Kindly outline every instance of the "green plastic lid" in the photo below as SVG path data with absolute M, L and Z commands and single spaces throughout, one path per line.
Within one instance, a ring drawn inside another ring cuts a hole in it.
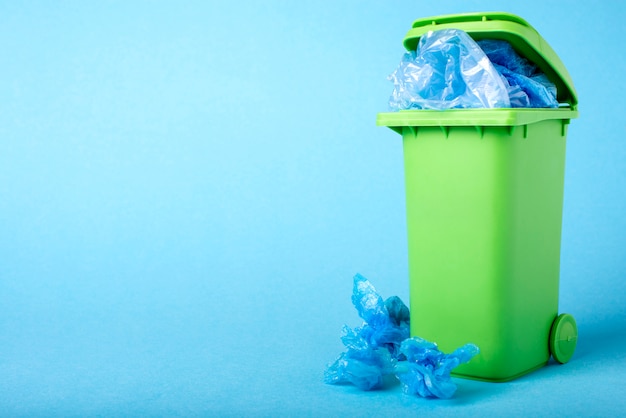
M 557 86 L 557 100 L 561 103 L 569 103 L 570 107 L 575 110 L 578 102 L 577 95 L 570 75 L 556 53 L 531 25 L 519 16 L 503 12 L 490 12 L 486 13 L 473 13 L 446 15 L 426 18 L 416 20 L 402 42 L 407 50 L 415 50 L 421 36 L 430 31 L 454 28 L 464 30 L 475 40 L 490 39 L 498 39 L 508 41 L 519 54 L 535 64 Z

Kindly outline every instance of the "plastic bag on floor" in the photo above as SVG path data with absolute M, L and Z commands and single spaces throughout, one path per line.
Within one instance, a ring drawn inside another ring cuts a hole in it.
M 370 390 L 383 387 L 385 377 L 393 374 L 395 364 L 400 354 L 401 342 L 409 337 L 409 310 L 396 295 L 384 301 L 369 281 L 358 273 L 354 278 L 352 301 L 360 316 L 365 321 L 362 326 L 354 329 L 344 325 L 342 341 L 347 350 L 343 353 L 331 364 L 326 369 L 324 379 L 326 383 L 332 384 L 351 383 L 363 390 Z
M 450 398 L 456 392 L 456 384 L 451 381 L 450 373 L 457 365 L 468 362 L 479 351 L 474 344 L 468 344 L 447 355 L 439 351 L 436 344 L 419 338 L 409 338 L 409 310 L 399 297 L 393 296 L 384 301 L 369 281 L 358 273 L 354 278 L 352 301 L 360 316 L 365 321 L 362 326 L 354 329 L 344 325 L 342 341 L 346 349 L 332 364 L 327 366 L 324 377 L 325 382 L 329 384 L 352 384 L 362 390 L 380 389 L 384 386 L 386 378 L 394 379 L 394 374 L 402 383 L 407 393 L 429 398 Z
M 466 344 L 448 355 L 440 351 L 436 344 L 417 337 L 403 341 L 400 352 L 406 357 L 406 361 L 398 362 L 395 368 L 395 373 L 399 380 L 403 383 L 405 392 L 409 394 L 414 394 L 428 398 L 442 398 L 447 399 L 452 397 L 456 391 L 456 385 L 451 379 L 451 371 L 459 365 L 470 361 L 479 351 L 478 347 L 473 344 Z

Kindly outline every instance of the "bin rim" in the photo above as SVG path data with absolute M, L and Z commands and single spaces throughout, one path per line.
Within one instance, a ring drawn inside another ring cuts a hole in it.
M 406 50 L 415 50 L 422 35 L 430 31 L 446 29 L 460 29 L 466 31 L 474 40 L 489 39 L 498 39 L 508 41 L 518 53 L 536 65 L 557 86 L 557 100 L 561 103 L 568 103 L 573 110 L 577 109 L 578 99 L 571 76 L 557 54 L 536 30 L 524 19 L 516 15 L 505 12 L 475 12 L 467 13 L 442 15 L 416 19 L 402 42 Z
M 414 127 L 433 126 L 437 127 L 468 126 L 474 127 L 497 126 L 510 127 L 527 125 L 548 120 L 561 120 L 568 124 L 571 119 L 578 117 L 578 111 L 567 108 L 548 109 L 522 108 L 499 108 L 495 109 L 481 108 L 477 109 L 422 110 L 418 109 L 404 110 L 394 112 L 386 112 L 378 113 L 376 122 L 377 126 L 385 126 L 399 132 L 405 127 Z

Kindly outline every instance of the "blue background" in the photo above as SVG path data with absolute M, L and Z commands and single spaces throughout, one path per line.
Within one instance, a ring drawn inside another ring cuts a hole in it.
M 1 2 L 0 15 L 0 416 L 409 416 L 426 412 L 436 415 L 616 415 L 624 411 L 626 360 L 625 208 L 626 174 L 623 25 L 626 16 L 624 2 L 472 1 L 357 1 L 325 2 L 303 0 L 254 2 Z M 392 85 L 385 78 L 401 60 L 403 38 L 414 19 L 438 14 L 493 10 L 510 11 L 528 20 L 552 46 L 570 72 L 578 92 L 581 116 L 569 128 L 564 205 L 560 310 L 576 316 L 580 337 L 577 353 L 566 366 L 551 365 L 506 385 L 457 380 L 460 389 L 452 400 L 426 400 L 403 395 L 400 385 L 366 394 L 348 386 L 329 386 L 321 383 L 324 367 L 342 351 L 341 326 L 361 324 L 350 301 L 353 274 L 359 272 L 368 277 L 384 296 L 397 295 L 409 302 L 401 140 L 393 131 L 375 126 L 376 112 L 385 111 Z

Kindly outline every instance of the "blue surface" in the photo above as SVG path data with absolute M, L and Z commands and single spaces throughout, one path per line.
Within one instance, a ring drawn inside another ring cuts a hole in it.
M 324 367 L 341 351 L 341 325 L 361 325 L 350 302 L 352 278 L 358 271 L 374 282 L 379 293 L 408 300 L 408 290 L 402 156 L 399 136 L 375 125 L 376 112 L 385 111 L 392 86 L 386 79 L 403 55 L 402 39 L 414 19 L 438 14 L 503 9 L 501 1 L 387 2 L 333 2 L 301 1 L 237 2 L 2 2 L 0 13 L 0 416 L 416 416 L 586 415 L 615 416 L 626 410 L 626 282 L 623 275 L 626 264 L 626 169 L 623 26 L 626 15 L 622 2 L 510 2 L 505 10 L 523 16 L 545 37 L 569 69 L 579 95 L 581 117 L 569 125 L 559 310 L 573 314 L 579 323 L 580 344 L 569 365 L 551 365 L 511 383 L 495 384 L 458 380 L 459 388 L 452 401 L 426 400 L 403 395 L 400 386 L 368 393 L 322 383 Z

